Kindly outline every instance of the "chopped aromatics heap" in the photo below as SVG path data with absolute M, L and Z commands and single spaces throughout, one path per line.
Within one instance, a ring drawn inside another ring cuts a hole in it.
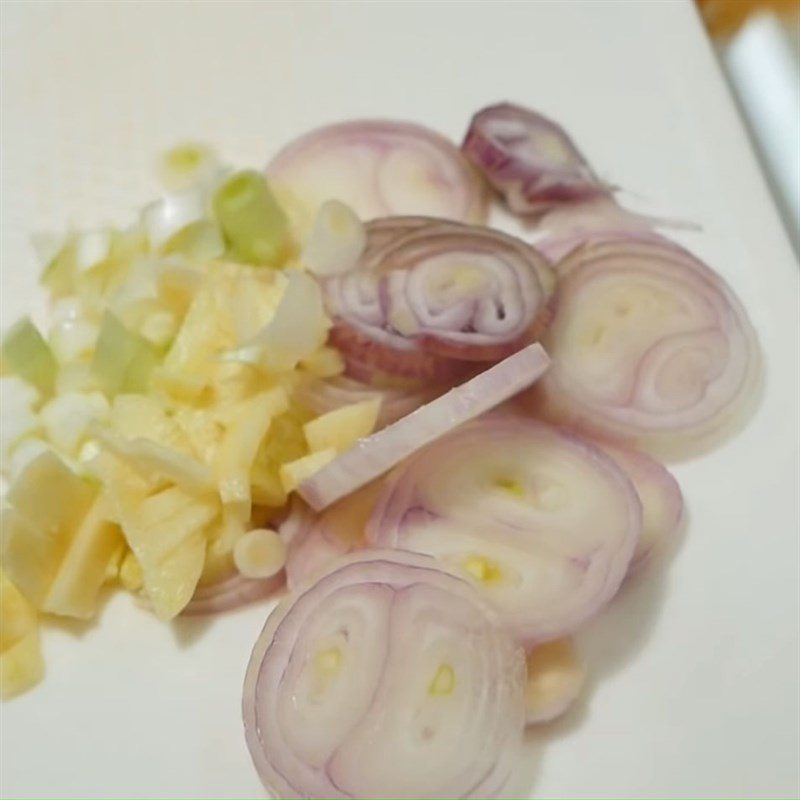
M 678 455 L 701 448 L 725 432 L 751 404 L 760 378 L 760 358 L 755 334 L 744 310 L 725 281 L 686 251 L 668 241 L 627 237 L 580 247 L 558 266 L 559 281 L 553 320 L 544 340 L 554 365 L 538 389 L 539 411 L 549 418 L 602 437 L 634 443 L 640 447 Z
M 300 249 L 290 236 L 287 219 L 260 172 L 231 172 L 202 146 L 188 145 L 168 153 L 159 167 L 170 194 L 145 208 L 132 228 L 71 233 L 48 253 L 43 281 L 56 299 L 47 340 L 26 317 L 2 337 L 2 472 L 11 482 L 3 510 L 2 563 L 8 578 L 38 612 L 81 617 L 94 615 L 101 584 L 111 580 L 144 597 L 147 606 L 165 620 L 181 612 L 206 613 L 274 593 L 282 584 L 283 555 L 258 565 L 245 535 L 287 502 L 287 493 L 308 473 L 298 466 L 329 442 L 330 457 L 373 429 L 379 399 L 362 397 L 365 407 L 314 423 L 314 412 L 294 400 L 295 384 L 342 373 L 342 358 L 325 344 L 329 325 L 318 281 L 289 258 Z M 47 496 L 52 517 L 42 518 L 40 496 Z M 261 578 L 246 578 L 236 571 L 235 560 L 250 574 Z
M 483 108 L 473 117 L 461 150 L 501 195 L 512 212 L 523 215 L 539 215 L 560 204 L 584 201 L 609 192 L 609 187 L 600 182 L 570 138 L 560 126 L 534 111 L 508 103 Z
M 344 557 L 313 585 L 290 595 L 271 615 L 253 651 L 245 680 L 243 707 L 247 743 L 263 783 L 276 797 L 373 797 L 440 798 L 508 796 L 524 724 L 525 665 L 523 652 L 495 623 L 493 615 L 467 583 L 436 568 L 434 560 L 411 554 L 374 551 Z
M 456 146 L 436 132 L 418 125 L 391 121 L 370 120 L 347 122 L 323 127 L 306 134 L 289 144 L 272 159 L 267 168 L 267 176 L 279 189 L 288 190 L 306 218 L 311 220 L 324 201 L 334 199 L 344 202 L 362 219 L 367 220 L 388 215 L 425 214 L 463 221 L 483 222 L 485 211 L 485 193 L 482 184 Z
M 427 554 L 474 585 L 496 609 L 502 622 L 517 639 L 530 645 L 572 632 L 613 597 L 626 573 L 641 530 L 641 507 L 631 483 L 609 458 L 586 443 L 522 415 L 500 414 L 484 417 L 435 442 L 393 472 L 367 526 L 367 539 L 372 546 L 398 548 Z
M 421 448 L 466 422 L 495 407 L 534 383 L 546 370 L 550 362 L 541 346 L 534 344 L 529 346 L 379 432 L 359 442 L 351 449 L 303 480 L 299 487 L 299 494 L 316 510 L 320 510 L 372 481 Z

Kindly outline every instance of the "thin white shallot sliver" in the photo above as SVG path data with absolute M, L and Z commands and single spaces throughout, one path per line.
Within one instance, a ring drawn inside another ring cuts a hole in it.
M 502 403 L 534 383 L 548 368 L 551 359 L 537 342 L 523 349 L 380 431 L 357 442 L 352 448 L 336 458 L 298 486 L 299 495 L 314 509 L 319 511 L 370 482 L 418 450 L 457 427 Z

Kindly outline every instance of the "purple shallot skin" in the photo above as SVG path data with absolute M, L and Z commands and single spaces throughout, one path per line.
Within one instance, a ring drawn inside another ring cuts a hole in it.
M 511 211 L 522 216 L 537 217 L 556 207 L 584 202 L 610 193 L 610 188 L 598 179 L 568 134 L 555 122 L 532 110 L 508 102 L 486 107 L 473 116 L 461 150 L 501 196 Z

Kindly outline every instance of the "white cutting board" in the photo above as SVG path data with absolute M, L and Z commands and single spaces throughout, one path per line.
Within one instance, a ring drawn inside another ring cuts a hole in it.
M 798 273 L 790 249 L 693 6 L 688 0 L 533 2 L 120 2 L 2 3 L 2 327 L 34 303 L 35 264 L 27 243 L 29 231 L 126 220 L 156 190 L 150 169 L 156 151 L 184 137 L 206 138 L 239 164 L 260 165 L 287 139 L 319 123 L 364 115 L 413 119 L 459 139 L 473 110 L 504 98 L 531 105 L 563 123 L 604 178 L 629 190 L 624 199 L 638 210 L 698 221 L 705 232 L 678 236 L 722 273 L 740 294 L 759 332 L 767 363 L 767 391 L 757 416 L 738 438 L 702 459 L 676 467 L 691 516 L 684 542 L 670 565 L 657 566 L 631 585 L 581 641 L 592 676 L 589 698 L 566 720 L 532 738 L 528 770 L 537 796 L 797 796 L 798 778 Z M 267 610 L 258 607 L 207 622 L 192 620 L 165 627 L 119 595 L 94 626 L 63 625 L 44 631 L 48 677 L 42 686 L 0 708 L 0 796 L 251 797 L 262 793 L 243 741 L 239 710 L 243 669 Z

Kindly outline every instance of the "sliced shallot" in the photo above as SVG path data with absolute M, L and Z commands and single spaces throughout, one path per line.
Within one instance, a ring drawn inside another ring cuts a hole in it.
M 300 498 L 295 495 L 290 500 L 288 511 L 278 525 L 278 532 L 288 549 L 295 540 L 302 538 L 317 516 Z
M 284 578 L 282 574 L 266 579 L 247 579 L 236 570 L 227 577 L 212 583 L 199 584 L 191 600 L 181 613 L 190 616 L 208 615 L 232 610 L 275 595 L 284 587 Z
M 670 472 L 660 463 L 646 454 L 639 451 L 595 440 L 594 444 L 610 456 L 631 481 L 639 497 L 642 507 L 642 531 L 629 569 L 634 570 L 647 561 L 653 551 L 662 545 L 677 530 L 683 515 L 683 499 L 679 485 Z
M 473 117 L 461 150 L 503 197 L 511 211 L 524 215 L 539 215 L 560 204 L 584 201 L 609 192 L 609 187 L 598 179 L 569 136 L 559 125 L 534 111 L 509 103 L 503 103 L 482 109 Z
M 626 573 L 641 530 L 641 505 L 629 480 L 610 458 L 589 444 L 545 424 L 521 415 L 495 414 L 479 419 L 431 445 L 393 472 L 367 526 L 367 540 L 375 547 L 394 547 L 432 555 L 445 567 L 472 582 L 498 611 L 503 623 L 517 639 L 531 645 L 570 633 L 612 599 Z
M 545 643 L 533 649 L 527 656 L 526 721 L 528 725 L 539 724 L 551 721 L 563 715 L 574 703 L 579 696 L 586 680 L 586 671 L 576 652 L 571 639 L 565 638 Z
M 720 436 L 750 408 L 760 380 L 760 358 L 757 339 L 744 309 L 724 280 L 688 252 L 668 241 L 626 236 L 610 241 L 590 242 L 576 249 L 559 266 L 559 284 L 552 322 L 544 340 L 555 364 L 532 398 L 540 414 L 606 439 L 634 443 L 640 448 L 675 456 L 698 450 Z
M 414 217 L 377 220 L 367 225 L 367 247 L 357 270 L 325 281 L 326 308 L 335 321 L 332 340 L 343 352 L 346 359 L 358 361 L 389 373 L 411 377 L 435 378 L 443 360 L 495 361 L 536 340 L 548 321 L 546 307 L 553 285 L 553 275 L 544 257 L 529 245 L 509 235 L 492 229 Z
M 495 407 L 534 383 L 546 371 L 550 360 L 540 345 L 532 344 L 382 430 L 356 443 L 354 447 L 339 456 L 299 485 L 299 494 L 314 510 L 320 510 L 370 482 L 416 451 L 462 424 Z
M 372 263 L 375 255 L 388 245 L 396 241 L 402 236 L 426 226 L 432 222 L 432 217 L 404 215 L 377 218 L 369 222 L 367 229 L 368 234 L 366 244 L 362 256 L 364 263 Z M 458 224 L 452 221 L 447 221 L 451 224 Z
M 411 339 L 375 328 L 368 330 L 356 322 L 337 322 L 331 329 L 328 341 L 342 353 L 345 363 L 347 376 L 364 383 L 379 385 L 392 385 L 399 380 L 419 388 L 429 383 L 450 384 L 456 383 L 468 373 L 471 367 L 469 363 L 426 352 L 418 343 Z
M 313 215 L 324 201 L 332 199 L 340 200 L 352 208 L 360 218 L 366 220 L 381 216 L 420 213 L 459 220 L 481 222 L 485 215 L 485 191 L 481 181 L 456 146 L 436 132 L 415 124 L 383 120 L 365 120 L 329 125 L 312 131 L 291 142 L 267 165 L 267 176 L 278 185 L 288 190 Z
M 374 551 L 345 556 L 314 584 L 290 595 L 272 612 L 252 652 L 244 684 L 243 711 L 247 741 L 255 766 L 266 788 L 277 797 L 367 798 L 372 797 L 434 798 L 497 797 L 508 793 L 524 727 L 525 653 L 496 623 L 492 612 L 466 582 L 437 568 L 434 560 L 413 554 Z

